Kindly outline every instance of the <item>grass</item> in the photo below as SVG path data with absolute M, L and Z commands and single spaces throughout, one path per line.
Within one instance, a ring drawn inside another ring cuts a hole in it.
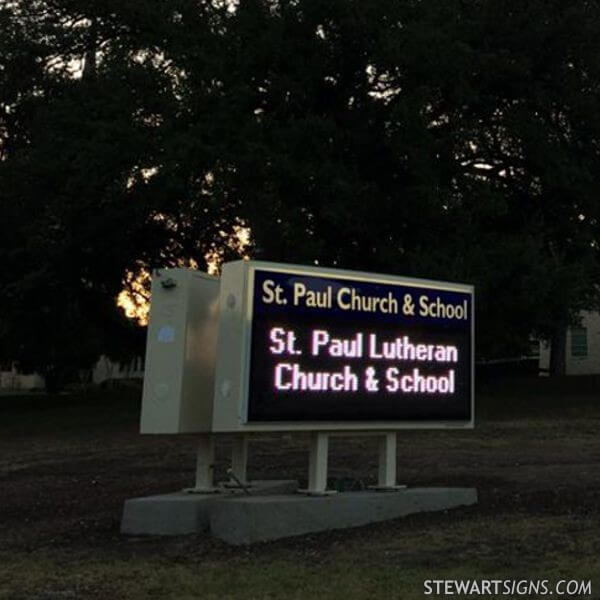
M 377 597 L 422 598 L 425 579 L 547 579 L 555 582 L 561 579 L 598 580 L 600 569 L 598 562 L 600 531 L 597 520 L 572 517 L 490 516 L 482 517 L 464 512 L 456 520 L 447 515 L 430 523 L 423 517 L 412 519 L 404 533 L 397 527 L 373 526 L 321 540 L 316 536 L 294 546 L 277 543 L 233 551 L 221 550 L 226 555 L 215 558 L 197 556 L 187 543 L 174 552 L 171 543 L 165 545 L 172 550 L 124 557 L 80 556 L 64 550 L 53 556 L 41 551 L 25 555 L 0 555 L 3 565 L 0 590 L 8 590 L 7 598 L 125 598 L 134 600 L 155 597 L 163 599 L 198 598 L 372 598 Z
M 503 579 L 592 580 L 592 597 L 600 597 L 600 397 L 597 377 L 558 381 L 509 382 L 481 387 L 476 431 L 404 432 L 399 439 L 399 479 L 411 485 L 475 485 L 480 493 L 479 505 L 444 513 L 424 514 L 346 531 L 329 532 L 236 549 L 202 535 L 167 538 L 120 536 L 118 528 L 122 503 L 126 497 L 176 490 L 190 483 L 193 476 L 193 436 L 141 437 L 137 432 L 139 397 L 127 391 L 58 398 L 0 398 L 0 600 L 92 599 L 331 598 L 423 598 L 425 579 Z M 302 438 L 281 441 L 271 437 L 251 444 L 250 467 L 252 477 L 305 477 L 307 456 Z M 373 439 L 331 441 L 331 477 L 339 480 L 350 477 L 368 482 L 376 476 L 376 445 Z M 229 456 L 226 438 L 218 447 L 219 470 L 223 474 Z

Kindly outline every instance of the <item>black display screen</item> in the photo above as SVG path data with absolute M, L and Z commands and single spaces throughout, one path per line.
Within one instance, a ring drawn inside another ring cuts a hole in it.
M 252 302 L 251 346 L 248 394 L 248 422 L 341 421 L 355 422 L 394 421 L 469 421 L 471 417 L 473 295 L 467 291 L 456 291 L 399 281 L 383 283 L 315 275 L 304 275 L 259 269 L 255 271 Z

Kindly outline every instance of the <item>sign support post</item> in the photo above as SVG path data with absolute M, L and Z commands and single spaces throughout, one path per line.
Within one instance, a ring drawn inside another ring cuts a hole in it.
M 309 460 L 308 489 L 299 491 L 303 494 L 316 496 L 331 495 L 337 492 L 327 490 L 328 457 L 329 434 L 322 432 L 314 432 L 310 434 L 309 449 Z
M 189 488 L 185 489 L 186 492 L 203 494 L 210 493 L 216 493 L 220 491 L 214 484 L 215 441 L 213 434 L 200 434 L 198 443 L 195 484 L 194 488 Z
M 247 435 L 241 434 L 243 435 L 236 435 L 233 440 L 232 445 L 231 470 L 237 479 L 237 482 L 232 476 L 228 484 L 231 486 L 239 487 L 239 484 L 248 485 L 247 476 L 248 441 Z
M 405 485 L 397 485 L 397 478 L 396 474 L 397 462 L 397 432 L 387 432 L 379 437 L 378 484 L 371 488 L 380 491 L 396 491 L 407 488 Z

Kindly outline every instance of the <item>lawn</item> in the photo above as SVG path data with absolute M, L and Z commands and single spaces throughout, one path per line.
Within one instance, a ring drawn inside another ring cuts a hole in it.
M 600 378 L 583 378 L 556 380 L 510 381 L 479 386 L 477 427 L 474 431 L 406 432 L 399 434 L 398 480 L 412 486 L 477 486 L 481 500 L 476 506 L 443 513 L 419 515 L 351 530 L 324 533 L 236 549 L 201 535 L 166 538 L 120 536 L 119 525 L 122 502 L 129 497 L 177 490 L 193 483 L 194 436 L 147 437 L 138 435 L 139 395 L 136 390 L 107 391 L 57 397 L 0 397 L 0 598 L 15 600 L 70 599 L 315 598 L 423 598 L 425 579 L 571 579 L 592 580 L 592 598 L 600 596 Z M 304 438 L 268 436 L 251 443 L 249 469 L 251 478 L 306 478 L 307 452 Z M 376 473 L 376 441 L 368 438 L 331 440 L 330 485 L 373 483 Z M 228 439 L 218 443 L 218 472 L 223 474 L 228 465 Z

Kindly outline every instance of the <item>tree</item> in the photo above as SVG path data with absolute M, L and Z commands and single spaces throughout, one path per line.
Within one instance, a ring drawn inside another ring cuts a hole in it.
M 555 339 L 582 309 L 598 306 L 599 75 L 597 2 L 467 0 L 373 3 L 354 0 L 250 0 L 231 5 L 224 3 L 61 0 L 17 1 L 0 11 L 2 161 L 0 167 L 3 236 L 0 251 L 7 284 L 0 293 L 5 357 L 25 338 L 19 355 L 39 365 L 55 363 L 55 339 L 76 349 L 82 337 L 93 342 L 89 352 L 71 352 L 65 362 L 101 351 L 123 335 L 103 335 L 107 324 L 120 321 L 113 302 L 128 272 L 160 265 L 194 264 L 205 269 L 207 252 L 235 256 L 229 237 L 239 226 L 251 227 L 254 257 L 473 282 L 478 290 L 478 354 L 485 358 L 523 352 L 532 334 Z M 49 316 L 30 319 L 42 297 Z M 50 318 L 59 331 L 41 335 Z M 86 334 L 73 336 L 72 321 Z
M 279 3 L 275 18 L 265 3 L 245 2 L 227 35 L 234 40 L 227 54 L 223 95 L 227 113 L 240 119 L 240 141 L 236 147 L 234 185 L 255 235 L 258 255 L 271 258 L 471 281 L 478 285 L 479 356 L 500 356 L 527 350 L 531 334 L 556 339 L 584 308 L 598 307 L 598 238 L 599 140 L 598 5 L 594 3 L 459 1 L 446 3 L 408 2 L 381 6 L 351 2 Z M 246 116 L 234 110 L 244 105 Z
M 497 200 L 475 229 L 484 234 L 495 231 L 509 241 L 505 265 L 522 265 L 510 276 L 514 284 L 500 287 L 496 274 L 482 279 L 493 287 L 484 301 L 491 307 L 493 298 L 503 301 L 495 319 L 484 319 L 483 324 L 499 323 L 514 329 L 520 328 L 552 340 L 554 349 L 564 349 L 566 326 L 577 321 L 580 310 L 599 308 L 599 171 L 600 122 L 598 118 L 600 84 L 598 29 L 599 4 L 583 1 L 566 4 L 558 2 L 475 2 L 456 15 L 461 20 L 456 30 L 463 47 L 463 64 L 447 91 L 440 90 L 441 108 L 436 118 L 456 132 L 458 144 L 454 147 L 456 188 L 460 195 L 454 206 L 466 221 L 479 214 L 477 196 L 466 194 L 472 180 L 481 181 Z M 564 354 L 553 352 L 552 371 L 564 373 Z M 516 235 L 522 243 L 523 259 L 511 251 Z M 428 72 L 429 77 L 441 81 L 441 74 Z M 506 311 L 514 312 L 514 319 L 507 319 Z

